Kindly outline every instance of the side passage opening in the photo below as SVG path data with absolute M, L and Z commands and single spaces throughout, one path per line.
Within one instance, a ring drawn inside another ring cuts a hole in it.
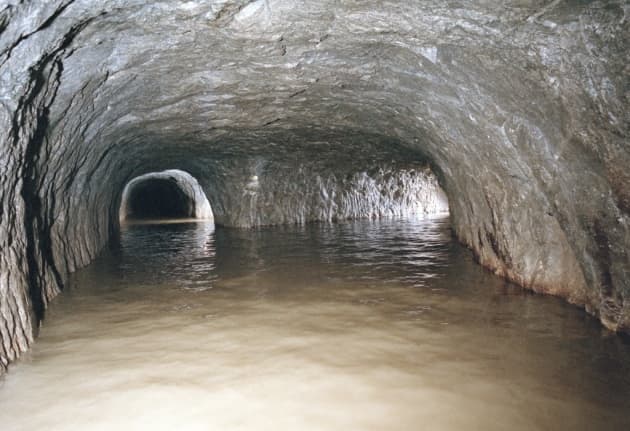
M 186 172 L 179 170 L 165 170 L 167 171 L 149 173 L 134 178 L 126 185 L 123 192 L 119 215 L 121 221 L 126 220 L 184 219 L 194 218 L 199 219 L 213 219 L 213 212 L 205 194 L 196 179 Z

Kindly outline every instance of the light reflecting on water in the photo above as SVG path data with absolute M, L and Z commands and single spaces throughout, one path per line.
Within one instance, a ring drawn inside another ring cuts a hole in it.
M 34 348 L 10 372 L 0 386 L 0 426 L 2 430 L 129 430 L 133 429 L 186 430 L 616 430 L 630 429 L 630 344 L 602 330 L 593 318 L 555 298 L 532 295 L 491 276 L 471 261 L 469 252 L 452 242 L 446 219 L 413 221 L 355 222 L 246 230 L 214 229 L 211 224 L 198 223 L 126 226 L 119 245 L 73 277 L 73 285 L 52 305 Z

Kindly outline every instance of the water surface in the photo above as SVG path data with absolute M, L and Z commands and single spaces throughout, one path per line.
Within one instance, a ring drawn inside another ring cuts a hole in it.
M 447 219 L 366 221 L 246 230 L 214 228 L 210 222 L 124 226 L 119 242 L 88 267 L 75 274 L 65 292 L 51 305 L 34 348 L 0 382 L 0 422 L 2 430 L 563 430 L 630 430 L 630 343 L 602 329 L 593 318 L 555 298 L 530 294 L 487 273 L 471 260 L 470 252 L 452 241 Z

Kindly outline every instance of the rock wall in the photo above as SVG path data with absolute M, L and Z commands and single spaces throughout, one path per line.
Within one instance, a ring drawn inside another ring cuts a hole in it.
M 630 331 L 630 150 L 629 145 L 630 7 L 625 0 L 583 2 L 505 1 L 454 2 L 241 0 L 191 1 L 147 0 L 6 0 L 0 4 L 0 312 L 0 363 L 3 368 L 27 347 L 50 299 L 62 288 L 64 275 L 89 262 L 117 228 L 118 206 L 125 183 L 143 173 L 173 168 L 189 172 L 199 181 L 224 221 L 263 223 L 270 213 L 241 211 L 230 205 L 229 178 L 240 170 L 266 165 L 262 203 L 271 201 L 284 191 L 273 183 L 272 175 L 296 177 L 310 194 L 338 192 L 336 186 L 319 186 L 334 177 L 358 184 L 362 173 L 406 163 L 430 164 L 448 195 L 454 230 L 487 268 L 536 291 L 559 295 L 597 315 L 609 329 Z M 277 208 L 274 217 L 296 220 Z M 296 219 L 308 220 L 313 214 L 310 209 Z M 338 214 L 353 213 L 352 205 Z
M 429 166 L 420 161 L 400 163 L 382 162 L 371 166 L 369 170 L 361 170 L 361 166 L 368 166 L 368 161 L 357 162 L 359 156 L 340 164 L 340 160 L 318 160 L 318 165 L 308 161 L 270 161 L 262 158 L 215 162 L 208 166 L 206 181 L 209 196 L 217 224 L 236 227 L 246 227 L 281 224 L 300 224 L 315 221 L 329 222 L 350 219 L 433 215 L 448 213 L 448 200 Z

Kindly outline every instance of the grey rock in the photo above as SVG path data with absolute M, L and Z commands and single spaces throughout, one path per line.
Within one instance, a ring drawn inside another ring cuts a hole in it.
M 430 164 L 448 197 L 453 226 L 458 238 L 472 249 L 482 266 L 535 291 L 561 296 L 594 314 L 611 330 L 630 331 L 630 108 L 630 48 L 629 3 L 625 0 L 574 2 L 516 0 L 467 2 L 228 0 L 206 1 L 86 0 L 0 1 L 0 368 L 4 368 L 28 347 L 49 301 L 61 290 L 66 274 L 89 262 L 118 228 L 118 212 L 125 184 L 138 175 L 175 168 L 193 174 L 208 195 L 218 222 L 237 225 L 301 221 L 378 212 L 381 204 L 355 212 L 341 200 L 328 199 L 329 207 L 321 207 L 317 192 L 353 193 L 363 176 L 382 179 L 390 169 L 421 173 Z M 301 186 L 314 205 L 299 206 L 288 186 Z M 231 202 L 246 190 L 256 191 L 256 201 Z

